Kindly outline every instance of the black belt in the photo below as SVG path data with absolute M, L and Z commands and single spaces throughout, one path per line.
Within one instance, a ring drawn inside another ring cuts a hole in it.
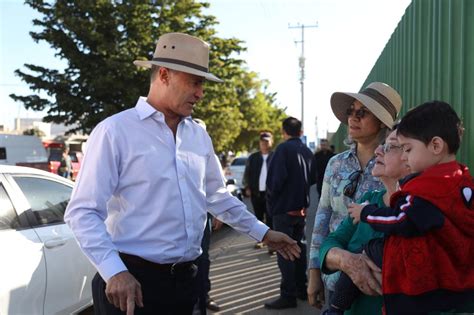
M 129 264 L 138 267 L 156 270 L 157 271 L 170 274 L 176 274 L 184 272 L 188 272 L 195 268 L 195 261 L 177 263 L 169 264 L 160 264 L 149 261 L 137 256 L 120 252 L 119 255 L 126 265 Z

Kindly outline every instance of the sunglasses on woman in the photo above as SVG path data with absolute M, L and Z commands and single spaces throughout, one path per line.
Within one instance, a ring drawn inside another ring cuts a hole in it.
M 355 114 L 355 117 L 361 119 L 365 117 L 365 115 L 370 113 L 371 112 L 365 109 L 366 108 L 361 108 L 357 110 L 356 110 L 352 107 L 348 107 L 346 111 L 346 115 L 349 117 Z
M 358 170 L 360 171 L 356 171 L 350 174 L 348 178 L 349 182 L 344 188 L 343 190 L 343 194 L 347 197 L 352 198 L 357 188 L 360 177 L 362 173 L 362 171 Z

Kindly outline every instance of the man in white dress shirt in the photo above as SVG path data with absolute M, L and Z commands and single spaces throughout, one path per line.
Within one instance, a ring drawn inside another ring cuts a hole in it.
M 285 257 L 293 260 L 300 252 L 296 242 L 284 234 L 270 230 L 247 211 L 244 205 L 226 190 L 218 161 L 215 156 L 211 140 L 206 131 L 191 119 L 193 108 L 203 96 L 203 83 L 205 79 L 217 82 L 223 82 L 208 71 L 209 45 L 198 38 L 180 33 L 169 33 L 160 37 L 152 61 L 135 61 L 134 65 L 152 68 L 150 87 L 147 97 L 140 97 L 134 107 L 105 119 L 92 132 L 88 141 L 88 148 L 64 218 L 74 233 L 83 251 L 98 270 L 93 282 L 94 308 L 98 314 L 191 314 L 197 298 L 195 260 L 201 253 L 200 246 L 208 210 L 212 215 L 258 241 L 262 241 L 276 249 Z

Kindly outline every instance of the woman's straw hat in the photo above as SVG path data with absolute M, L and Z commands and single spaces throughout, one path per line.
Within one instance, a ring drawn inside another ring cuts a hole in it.
M 330 101 L 332 110 L 335 115 L 342 123 L 347 124 L 347 109 L 353 104 L 354 100 L 358 100 L 360 102 L 383 123 L 391 129 L 402 106 L 402 100 L 398 92 L 385 83 L 377 82 L 373 82 L 366 87 L 365 89 L 358 93 L 340 92 L 333 93 Z

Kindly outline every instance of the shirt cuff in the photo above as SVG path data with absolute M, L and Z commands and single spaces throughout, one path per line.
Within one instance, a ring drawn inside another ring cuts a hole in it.
M 262 241 L 265 235 L 269 229 L 270 228 L 260 221 L 256 220 L 255 224 L 253 225 L 248 234 L 251 237 L 257 241 Z
M 316 258 L 310 258 L 309 263 L 309 268 L 312 269 L 320 269 L 320 263 L 319 258 L 315 257 Z
M 101 264 L 97 266 L 98 271 L 101 276 L 106 282 L 113 276 L 121 272 L 129 270 L 127 268 L 117 253 L 106 259 L 100 263 Z

